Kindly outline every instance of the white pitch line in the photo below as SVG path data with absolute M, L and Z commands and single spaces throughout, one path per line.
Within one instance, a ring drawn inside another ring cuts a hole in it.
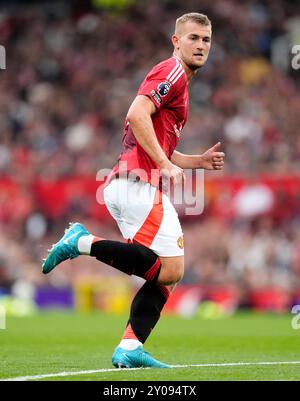
M 119 369 L 114 368 L 110 369 L 105 369 L 89 370 L 77 371 L 54 373 L 44 374 L 40 375 L 28 376 L 19 376 L 11 378 L 4 379 L 0 379 L 0 381 L 20 381 L 37 380 L 46 378 L 57 377 L 61 377 L 79 375 L 92 374 L 96 373 L 119 372 L 150 369 L 151 368 L 127 368 Z M 243 362 L 221 363 L 200 364 L 182 365 L 169 365 L 173 368 L 179 368 L 202 367 L 218 367 L 241 366 L 251 366 L 284 365 L 295 365 L 300 364 L 300 361 L 276 361 L 272 362 Z

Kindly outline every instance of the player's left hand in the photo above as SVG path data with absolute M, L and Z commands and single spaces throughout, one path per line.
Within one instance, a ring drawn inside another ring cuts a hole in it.
M 225 153 L 220 151 L 221 143 L 219 142 L 216 144 L 201 155 L 202 166 L 200 166 L 204 169 L 209 170 L 222 170 L 224 166 L 224 163 Z

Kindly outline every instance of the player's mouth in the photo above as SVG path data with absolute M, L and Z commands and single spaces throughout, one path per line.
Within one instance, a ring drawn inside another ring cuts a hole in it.
M 204 54 L 202 53 L 194 53 L 193 55 L 198 58 L 203 58 L 204 56 Z

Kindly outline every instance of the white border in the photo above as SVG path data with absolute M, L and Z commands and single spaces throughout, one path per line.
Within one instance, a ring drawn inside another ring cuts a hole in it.
M 115 372 L 119 372 L 138 370 L 148 370 L 151 368 L 126 368 L 120 369 L 112 368 L 110 369 L 84 370 L 80 371 L 61 372 L 44 374 L 31 376 L 19 376 L 11 378 L 4 379 L 0 379 L 0 381 L 23 381 L 36 380 L 55 377 L 61 377 L 81 375 L 90 374 L 100 373 Z M 218 367 L 241 366 L 257 366 L 280 365 L 296 365 L 300 364 L 300 361 L 273 361 L 268 362 L 243 362 L 221 363 L 200 364 L 182 365 L 171 365 L 171 369 L 174 368 L 207 367 Z

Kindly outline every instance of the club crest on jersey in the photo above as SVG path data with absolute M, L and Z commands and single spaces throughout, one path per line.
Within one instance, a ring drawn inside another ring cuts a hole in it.
M 170 87 L 171 87 L 171 83 L 167 82 L 169 81 L 166 81 L 162 82 L 158 85 L 157 90 L 160 96 L 164 97 L 165 96 L 166 96 L 169 91 Z
M 184 121 L 180 122 L 182 123 L 179 123 L 178 127 L 177 124 L 174 124 L 174 132 L 179 139 L 182 131 Z

